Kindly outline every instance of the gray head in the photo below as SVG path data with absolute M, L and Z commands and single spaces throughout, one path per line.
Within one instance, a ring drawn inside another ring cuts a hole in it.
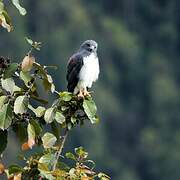
M 98 45 L 97 42 L 96 42 L 93 40 L 87 40 L 83 42 L 80 47 L 80 50 L 85 50 L 87 52 L 91 53 L 92 52 L 96 53 Z

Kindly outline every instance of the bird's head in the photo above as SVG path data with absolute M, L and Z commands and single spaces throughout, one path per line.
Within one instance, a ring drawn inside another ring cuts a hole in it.
M 93 52 L 95 53 L 97 50 L 98 45 L 97 42 L 96 42 L 93 40 L 87 40 L 81 44 L 80 49 L 80 50 L 84 50 L 90 52 L 90 53 Z

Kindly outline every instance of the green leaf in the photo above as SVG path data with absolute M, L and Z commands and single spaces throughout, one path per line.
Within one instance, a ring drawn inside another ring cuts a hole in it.
M 0 15 L 2 13 L 4 9 L 4 5 L 3 2 L 0 2 Z
M 32 147 L 33 145 L 34 147 L 35 141 L 35 137 L 36 135 L 34 126 L 30 123 L 29 123 L 27 128 L 28 138 L 28 144 L 31 149 Z
M 72 98 L 72 93 L 68 92 L 63 92 L 59 93 L 59 94 L 63 101 L 67 101 L 66 102 L 71 100 Z
M 8 168 L 8 170 L 9 174 L 20 173 L 18 172 L 23 172 L 23 170 L 19 165 L 13 164 L 14 165 L 10 165 Z
M 30 38 L 25 37 L 26 41 L 32 46 L 33 42 Z
M 38 63 L 34 62 L 33 65 L 38 71 L 38 74 L 42 76 L 43 78 L 43 84 L 46 91 L 49 91 L 54 92 L 55 88 L 54 84 L 53 83 L 52 77 L 49 75 L 47 73 L 45 69 L 46 68 L 42 66 Z
M 75 117 L 71 117 L 71 121 L 74 125 L 76 123 L 77 119 Z
M 46 154 L 42 156 L 39 160 L 40 165 L 41 164 L 41 163 L 46 165 L 50 171 L 50 169 L 52 169 L 54 162 L 56 158 L 55 154 L 48 153 L 50 154 Z M 39 166 L 39 163 L 38 165 L 38 169 L 45 170 L 47 169 L 42 169 L 42 166 Z
M 4 9 L 0 14 L 0 21 L 1 21 L 0 25 L 5 28 L 6 28 L 8 32 L 12 31 L 13 28 L 12 27 L 11 20 L 8 14 Z
M 72 128 L 73 127 L 71 123 L 68 123 L 67 126 L 68 130 L 71 130 Z
M 30 105 L 28 105 L 28 108 L 34 112 L 37 118 L 38 117 L 42 117 L 44 114 L 46 109 L 44 108 L 46 107 L 39 106 L 36 108 L 34 108 Z
M 63 124 L 65 121 L 66 120 L 65 117 L 61 112 L 57 111 L 55 115 L 55 119 L 58 123 Z
M 35 139 L 35 137 L 36 135 L 34 126 L 30 123 L 29 122 L 27 129 L 28 135 L 28 139 Z
M 54 118 L 55 120 L 55 108 L 48 108 L 45 113 L 44 116 L 44 120 L 47 122 L 45 123 L 49 123 L 53 122 Z
M 1 79 L 2 87 L 3 89 L 11 93 L 12 95 L 14 91 L 15 84 L 14 80 L 12 78 L 8 78 L 6 79 Z
M 5 129 L 6 129 L 11 125 L 12 121 L 12 114 L 13 116 L 12 111 L 12 109 L 10 105 L 8 104 L 7 104 L 3 105 L 3 106 L 0 110 L 0 129 L 4 130 Z
M 96 165 L 94 161 L 90 160 L 86 160 L 86 162 L 90 163 L 91 164 L 92 164 L 91 170 L 92 168 L 93 170 Z
M 42 140 L 44 148 L 49 148 L 53 147 L 57 140 L 57 138 L 51 133 L 45 133 L 43 137 L 42 136 Z
M 30 82 L 32 78 L 29 72 L 21 71 L 20 73 L 20 77 L 24 82 L 27 87 L 29 87 L 28 82 Z
M 68 165 L 63 162 L 58 162 L 57 167 L 62 170 L 68 171 L 69 173 L 70 167 Z
M 97 117 L 96 119 L 96 114 L 97 110 L 96 106 L 93 100 L 91 99 L 87 99 L 89 100 L 85 99 L 83 102 L 83 107 L 86 114 L 90 120 L 92 124 L 99 122 L 98 121 Z
M 50 75 L 46 74 L 46 76 L 44 76 L 43 84 L 45 89 L 45 90 L 53 92 L 55 91 L 55 87 L 53 83 L 52 78 Z
M 20 92 L 21 90 L 21 88 L 15 85 L 14 87 L 14 91 L 13 89 L 14 93 L 16 92 Z
M 34 127 L 35 135 L 40 135 L 40 134 L 42 131 L 42 129 L 40 125 L 37 120 L 30 120 L 30 124 Z
M 2 153 L 5 149 L 7 145 L 7 137 L 8 135 L 7 130 L 2 131 L 4 130 L 0 130 L 0 154 L 2 154 Z
M 32 94 L 31 93 L 31 98 L 41 103 L 42 104 L 46 105 L 47 103 L 48 105 L 48 101 L 39 97 Z
M 48 171 L 40 170 L 40 172 L 39 176 L 41 176 L 43 178 L 50 180 L 55 180 L 55 176 L 54 178 L 50 173 L 50 171 Z
M 26 15 L 26 13 L 27 13 L 25 8 L 24 8 L 19 4 L 19 0 L 12 0 L 12 2 L 14 5 L 19 11 L 21 15 Z
M 14 104 L 14 110 L 15 114 L 21 114 L 26 113 L 29 101 L 28 97 L 24 95 L 22 96 L 18 96 L 15 101 Z
M 48 76 L 47 75 L 47 73 L 43 66 L 42 67 L 39 63 L 35 62 L 33 64 L 34 68 L 35 68 L 38 70 L 38 74 L 43 76 L 44 77 Z
M 58 123 L 54 121 L 54 122 L 51 123 L 51 128 L 52 132 L 56 137 L 59 142 L 60 132 L 60 127 Z
M 102 173 L 98 173 L 98 178 L 99 176 L 100 180 L 110 180 L 110 177 L 107 175 L 101 172 Z
M 76 161 L 76 158 L 74 154 L 70 152 L 68 152 L 65 154 L 66 158 L 71 159 L 75 161 Z
M 28 135 L 27 134 L 27 125 L 24 123 L 16 123 L 15 125 L 14 123 L 13 130 L 16 134 L 20 142 L 23 143 L 27 140 Z
M 35 113 L 37 117 L 42 117 L 44 114 L 46 109 L 44 107 L 40 106 L 38 107 L 34 110 L 34 114 Z
M 11 63 L 5 70 L 3 77 L 4 79 L 12 77 L 13 73 L 14 74 L 18 68 L 18 64 L 16 63 Z
M 83 147 L 78 147 L 80 148 L 75 148 L 75 152 L 79 157 L 86 158 L 88 157 L 88 152 L 85 151 Z
M 0 109 L 1 109 L 7 100 L 7 97 L 5 96 L 0 96 Z

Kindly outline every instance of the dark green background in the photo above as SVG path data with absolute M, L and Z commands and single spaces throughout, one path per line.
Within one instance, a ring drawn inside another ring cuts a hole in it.
M 45 64 L 54 64 L 58 65 L 59 69 L 51 72 L 55 82 L 57 90 L 61 91 L 66 89 L 66 82 L 65 78 L 67 61 L 69 56 L 77 50 L 82 42 L 87 39 L 93 39 L 97 41 L 99 45 L 98 53 L 100 61 L 101 71 L 99 81 L 94 85 L 93 89 L 95 93 L 93 95 L 98 107 L 98 112 L 101 120 L 99 125 L 95 126 L 89 125 L 81 129 L 73 130 L 67 141 L 66 148 L 69 149 L 82 145 L 89 151 L 90 157 L 96 161 L 98 170 L 104 171 L 111 176 L 113 180 L 179 180 L 180 176 L 180 76 L 179 68 L 180 66 L 180 10 L 180 4 L 179 0 L 27 0 L 22 3 L 27 10 L 28 14 L 24 17 L 20 16 L 18 12 L 14 7 L 10 6 L 8 8 L 14 24 L 14 31 L 8 34 L 5 29 L 0 28 L 0 55 L 6 56 L 10 57 L 13 61 L 22 61 L 23 57 L 28 50 L 28 46 L 24 39 L 25 35 L 43 43 L 42 50 L 36 54 L 36 61 Z M 9 147 L 5 155 L 7 163 L 12 163 L 17 156 L 19 149 L 17 139 L 11 138 L 9 142 Z

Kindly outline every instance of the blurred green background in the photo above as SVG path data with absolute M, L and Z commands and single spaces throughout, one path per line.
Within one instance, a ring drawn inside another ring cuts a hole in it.
M 40 52 L 36 53 L 37 61 L 43 64 L 54 64 L 59 66 L 58 71 L 50 71 L 53 77 L 56 85 L 56 89 L 60 91 L 66 89 L 66 82 L 65 77 L 67 60 L 79 47 L 82 42 L 87 39 L 93 39 L 97 41 L 99 45 L 98 53 L 100 61 L 101 72 L 99 80 L 93 87 L 94 92 L 94 97 L 98 107 L 98 111 L 101 121 L 96 127 L 89 124 L 84 128 L 71 131 L 65 148 L 70 149 L 83 145 L 89 152 L 90 157 L 97 162 L 97 168 L 105 172 L 111 176 L 113 180 L 179 180 L 180 176 L 180 112 L 179 108 L 180 104 L 180 74 L 179 70 L 180 64 L 180 17 L 179 12 L 180 4 L 180 0 L 62 0 L 27 0 L 22 3 L 29 13 L 24 17 L 20 16 L 18 12 L 14 7 L 10 6 L 8 8 L 14 24 L 14 31 L 8 34 L 5 29 L 0 28 L 0 55 L 9 57 L 14 61 L 22 61 L 23 57 L 28 50 L 28 46 L 24 39 L 25 35 L 35 40 L 43 42 L 43 46 Z M 14 162 L 20 150 L 17 141 L 12 134 L 5 156 L 7 164 Z

